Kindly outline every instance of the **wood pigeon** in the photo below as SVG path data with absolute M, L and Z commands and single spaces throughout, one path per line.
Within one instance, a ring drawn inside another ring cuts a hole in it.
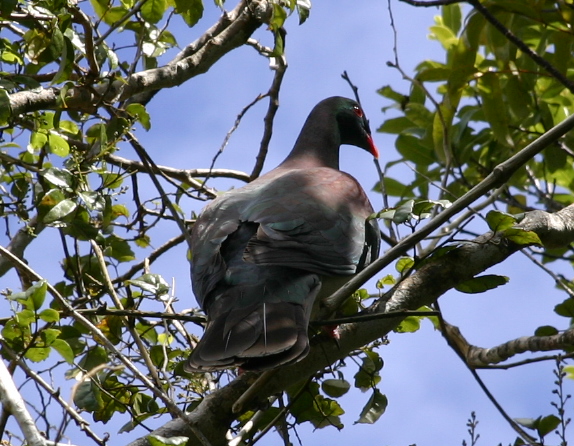
M 207 315 L 207 325 L 204 335 L 193 351 L 185 366 L 187 372 L 209 371 L 236 366 L 246 370 L 264 370 L 295 362 L 305 357 L 309 350 L 308 325 L 314 301 L 328 296 L 355 274 L 379 256 L 380 231 L 375 220 L 366 220 L 374 211 L 363 189 L 353 177 L 339 170 L 339 149 L 341 144 L 355 145 L 378 157 L 378 152 L 372 140 L 368 122 L 358 102 L 342 97 L 331 97 L 318 103 L 308 117 L 290 154 L 278 167 L 248 184 L 219 196 L 205 208 L 193 227 L 192 236 L 192 286 L 197 300 Z

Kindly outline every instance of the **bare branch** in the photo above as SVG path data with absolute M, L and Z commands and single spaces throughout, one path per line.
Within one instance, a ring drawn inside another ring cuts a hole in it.
M 202 182 L 196 180 L 195 178 L 217 177 L 230 178 L 246 182 L 250 179 L 246 173 L 239 171 L 228 169 L 177 169 L 172 167 L 157 165 L 151 166 L 152 173 L 164 175 L 190 185 L 196 189 L 202 191 L 210 198 L 215 198 L 217 195 L 216 190 L 205 187 Z M 132 160 L 115 155 L 109 154 L 104 158 L 110 163 L 127 170 L 150 173 L 142 161 Z
M 264 162 L 266 158 L 270 141 L 272 136 L 273 128 L 273 121 L 279 106 L 279 93 L 281 85 L 287 67 L 287 63 L 283 55 L 275 58 L 276 61 L 274 78 L 271 86 L 266 95 L 269 97 L 269 103 L 267 112 L 264 118 L 264 132 L 261 141 L 259 151 L 256 158 L 256 163 L 249 178 L 253 180 L 259 176 L 262 170 Z

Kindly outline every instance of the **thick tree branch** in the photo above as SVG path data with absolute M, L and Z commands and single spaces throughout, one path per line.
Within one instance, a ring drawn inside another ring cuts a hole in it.
M 434 302 L 442 295 L 453 287 L 474 277 L 490 267 L 503 261 L 523 247 L 506 240 L 500 235 L 489 232 L 457 247 L 442 256 L 428 259 L 422 266 L 388 292 L 379 302 L 370 309 L 369 313 L 383 313 L 414 310 Z M 336 362 L 359 348 L 385 336 L 399 325 L 403 316 L 390 319 L 376 319 L 358 323 L 346 324 L 340 327 L 340 338 L 337 343 L 324 334 L 312 338 L 310 354 L 297 364 L 277 370 L 259 390 L 256 399 L 244 409 L 253 408 L 265 403 L 267 397 L 278 393 Z M 190 416 L 194 425 L 200 428 L 213 446 L 217 446 L 227 444 L 224 435 L 234 417 L 232 407 L 237 398 L 245 392 L 253 378 L 253 374 L 248 373 L 241 376 L 225 387 L 207 396 Z M 179 420 L 173 420 L 154 433 L 161 435 L 192 435 L 187 425 Z M 147 440 L 141 438 L 130 446 L 148 445 Z M 541 233 L 550 228 L 543 228 L 540 223 L 537 228 Z M 218 422 L 214 425 L 214 420 L 225 420 L 227 424 Z
M 36 423 L 27 409 L 26 405 L 7 368 L 3 360 L 0 360 L 0 400 L 3 409 L 9 412 L 16 420 L 26 440 L 26 443 L 31 446 L 58 446 L 63 444 L 46 440 L 41 434 L 36 425 Z
M 566 246 L 574 241 L 574 205 L 571 205 L 555 213 L 550 213 L 539 210 L 537 210 L 526 213 L 524 218 L 520 223 L 519 227 L 529 231 L 536 232 L 546 248 L 556 248 Z
M 123 101 L 139 93 L 178 86 L 194 76 L 204 73 L 225 54 L 244 44 L 254 31 L 269 19 L 273 6 L 266 0 L 243 0 L 230 12 L 222 16 L 216 25 L 209 30 L 213 33 L 202 37 L 187 48 L 171 62 L 164 66 L 135 73 L 126 79 L 116 80 L 100 84 L 94 87 L 77 85 L 66 92 L 65 101 L 67 107 L 84 109 L 97 106 L 103 100 L 107 102 Z M 38 110 L 53 109 L 57 107 L 60 90 L 54 86 L 37 91 L 22 91 L 10 95 L 10 108 L 12 117 Z

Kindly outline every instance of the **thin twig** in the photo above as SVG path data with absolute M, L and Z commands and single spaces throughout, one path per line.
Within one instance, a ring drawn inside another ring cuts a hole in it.
M 209 169 L 210 173 L 214 168 L 216 162 L 219 157 L 224 151 L 232 135 L 236 131 L 240 124 L 245 114 L 257 103 L 265 97 L 265 95 L 258 94 L 250 103 L 243 108 L 237 116 L 233 125 L 231 129 L 227 133 L 220 147 L 217 152 L 214 156 Z M 204 184 L 210 179 L 211 173 L 206 176 L 204 180 Z
M 124 325 L 137 345 L 141 356 L 148 369 L 149 373 L 155 382 L 158 389 L 163 389 L 163 383 L 157 372 L 157 368 L 151 359 L 148 349 L 137 332 L 127 318 L 121 317 Z M 118 309 L 123 310 L 123 306 L 116 292 L 110 276 L 107 267 L 103 253 L 96 241 L 91 240 L 91 246 L 94 251 L 108 292 L 111 297 L 114 304 Z
M 269 97 L 269 103 L 267 112 L 264 118 L 264 130 L 259 149 L 256 159 L 256 163 L 250 175 L 250 180 L 253 180 L 259 176 L 262 170 L 268 151 L 269 144 L 272 136 L 274 119 L 279 106 L 279 94 L 284 75 L 287 68 L 287 63 L 284 56 L 275 57 L 275 74 L 271 86 L 265 96 Z

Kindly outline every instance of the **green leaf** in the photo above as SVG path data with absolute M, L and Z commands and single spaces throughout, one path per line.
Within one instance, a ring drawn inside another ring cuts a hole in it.
M 135 255 L 128 242 L 114 234 L 113 234 L 107 238 L 105 243 L 106 247 L 104 251 L 105 254 L 121 262 L 126 262 L 131 261 L 135 259 Z
M 427 166 L 436 161 L 433 148 L 427 147 L 420 138 L 410 135 L 405 134 L 403 133 L 398 136 L 395 142 L 395 146 L 399 152 L 406 160 L 411 161 L 418 165 Z
M 300 393 L 297 399 L 291 401 L 291 413 L 295 418 L 298 424 L 309 420 L 316 428 L 321 428 L 331 426 L 342 428 L 343 426 L 339 417 L 344 412 L 340 406 L 336 401 L 326 398 L 318 392 L 319 386 L 316 382 L 310 382 L 306 387 L 304 391 Z M 302 387 L 296 386 L 288 391 L 290 398 Z
M 42 310 L 39 314 L 39 317 L 44 321 L 50 323 L 54 323 L 60 321 L 59 312 L 53 309 L 50 308 Z
M 165 12 L 167 8 L 167 4 L 166 0 L 148 0 L 141 6 L 141 13 L 143 18 L 147 21 L 154 24 L 158 22 L 162 19 Z
M 387 275 L 377 281 L 376 286 L 377 289 L 382 289 L 387 285 L 392 286 L 396 284 L 396 280 L 394 276 L 390 274 L 387 274 Z
M 465 282 L 459 284 L 455 287 L 458 291 L 469 294 L 480 293 L 496 288 L 499 286 L 504 285 L 509 281 L 509 278 L 505 276 L 493 275 L 484 275 L 482 276 L 478 276 Z
M 60 330 L 55 328 L 45 328 L 40 332 L 40 336 L 45 346 L 50 346 L 57 339 L 60 334 Z
M 283 7 L 278 3 L 273 3 L 273 10 L 271 18 L 269 22 L 269 28 L 275 32 L 282 27 L 287 17 L 287 13 Z
M 479 77 L 478 82 L 478 90 L 482 99 L 482 109 L 496 140 L 500 143 L 507 146 L 513 146 L 514 144 L 509 132 L 509 121 L 507 108 L 500 83 L 500 73 L 496 72 L 488 72 Z
M 403 319 L 395 329 L 395 332 L 400 333 L 410 333 L 418 331 L 420 328 L 420 323 L 421 317 L 415 316 L 408 316 Z
M 561 421 L 557 416 L 553 415 L 543 417 L 538 420 L 537 427 L 538 436 L 543 437 L 550 433 L 560 425 Z
M 396 262 L 395 267 L 395 269 L 402 275 L 408 273 L 410 269 L 414 266 L 414 259 L 410 257 L 402 257 Z
M 65 139 L 60 136 L 53 133 L 48 133 L 48 148 L 50 152 L 56 155 L 64 158 L 68 156 L 70 151 L 69 144 Z
M 397 224 L 404 223 L 412 218 L 412 212 L 414 205 L 415 201 L 411 199 L 402 204 L 396 208 L 394 214 L 392 218 L 393 222 Z M 384 219 L 385 217 L 380 216 Z
M 536 425 L 536 420 L 532 418 L 514 418 L 514 421 L 519 424 L 529 429 L 535 429 Z
M 204 8 L 202 0 L 175 0 L 176 12 L 181 15 L 185 22 L 189 27 L 192 27 L 202 18 L 203 14 Z
M 362 364 L 354 377 L 354 386 L 360 390 L 365 391 L 377 385 L 381 379 L 379 372 L 382 368 L 384 364 L 383 360 L 376 352 L 370 351 L 365 351 L 365 355 L 362 359 Z
M 462 10 L 460 4 L 456 3 L 449 5 L 445 5 L 441 7 L 443 22 L 448 28 L 450 28 L 455 35 L 460 31 L 462 23 Z
M 55 339 L 51 345 L 51 347 L 59 353 L 68 364 L 73 364 L 75 356 L 74 352 L 69 344 L 65 341 L 61 339 Z
M 104 405 L 99 387 L 90 380 L 81 382 L 76 388 L 76 391 L 73 399 L 76 406 L 81 409 L 91 412 L 97 411 Z
M 43 222 L 47 224 L 63 220 L 67 216 L 71 214 L 77 207 L 77 203 L 69 199 L 66 199 L 61 201 L 51 208 L 49 212 L 43 217 Z
M 8 297 L 12 300 L 15 300 L 21 303 L 25 308 L 29 310 L 36 311 L 40 309 L 44 302 L 46 296 L 47 288 L 47 282 L 44 280 L 42 280 L 37 282 L 27 289 L 26 291 L 12 294 L 12 295 Z
M 558 315 L 571 318 L 574 318 L 574 298 L 568 298 L 563 302 L 555 306 L 554 310 Z
M 399 134 L 403 132 L 416 126 L 411 120 L 404 116 L 402 117 L 393 118 L 385 120 L 381 126 L 377 130 L 377 132 L 395 134 Z
M 25 292 L 29 296 L 32 306 L 28 308 L 36 311 L 40 309 L 44 302 L 46 296 L 47 288 L 47 282 L 44 280 L 42 280 L 37 282 Z
M 503 231 L 512 227 L 516 225 L 517 221 L 516 217 L 506 213 L 497 210 L 489 211 L 486 217 L 486 221 L 490 229 L 495 232 Z
M 531 231 L 527 231 L 523 229 L 519 228 L 507 228 L 503 233 L 506 238 L 515 243 L 522 245 L 537 245 L 541 246 L 543 245 L 539 237 L 535 232 Z
M 373 389 L 373 393 L 361 412 L 360 417 L 354 424 L 372 424 L 376 422 L 384 413 L 388 404 L 388 398 L 377 389 Z
M 169 437 L 169 438 L 157 435 L 150 435 L 146 437 L 146 438 L 152 446 L 183 446 L 188 443 L 189 437 L 179 436 Z
M 21 327 L 28 327 L 37 320 L 36 313 L 36 312 L 30 309 L 26 308 L 16 314 L 16 320 L 17 324 Z
M 74 184 L 74 178 L 72 174 L 68 170 L 54 167 L 51 167 L 41 172 L 42 177 L 53 185 L 57 187 L 61 188 L 65 190 L 71 190 Z
M 558 334 L 559 332 L 555 327 L 547 325 L 543 326 L 541 326 L 536 329 L 534 333 L 535 336 L 541 336 L 539 337 L 548 336 L 552 336 Z
M 41 131 L 35 131 L 30 134 L 30 146 L 31 148 L 36 150 L 40 150 L 46 145 L 48 141 L 48 137 L 47 134 Z
M 132 103 L 126 107 L 126 112 L 139 121 L 145 130 L 150 130 L 151 126 L 150 116 L 143 105 L 138 103 Z
M 559 418 L 554 415 L 550 415 L 543 417 L 539 417 L 535 419 L 531 418 L 515 418 L 514 420 L 519 424 L 529 429 L 536 430 L 539 436 L 543 437 L 554 430 L 561 422 Z
M 327 379 L 322 382 L 321 387 L 324 393 L 329 396 L 335 398 L 340 397 L 348 392 L 350 388 L 350 383 L 343 379 Z
M 123 177 L 122 173 L 102 172 L 100 176 L 102 180 L 102 186 L 107 188 L 114 189 L 120 188 L 123 182 Z
M 430 211 L 436 206 L 439 206 L 446 209 L 453 204 L 448 200 L 421 200 L 415 202 L 412 211 L 413 216 L 419 219 L 429 218 L 431 215 Z
M 143 275 L 136 279 L 128 280 L 127 283 L 149 292 L 157 296 L 161 296 L 167 294 L 170 288 L 166 281 L 165 281 L 161 275 L 148 273 Z
M 90 370 L 100 365 L 108 362 L 109 358 L 107 353 L 105 349 L 99 346 L 97 346 L 89 349 L 80 361 L 79 366 L 86 370 Z
M 303 24 L 306 21 L 310 14 L 311 4 L 310 0 L 297 0 L 297 6 L 296 4 L 298 14 L 299 16 L 299 25 Z
M 51 349 L 50 347 L 30 347 L 26 352 L 24 356 L 34 362 L 40 362 L 46 360 L 49 356 Z

